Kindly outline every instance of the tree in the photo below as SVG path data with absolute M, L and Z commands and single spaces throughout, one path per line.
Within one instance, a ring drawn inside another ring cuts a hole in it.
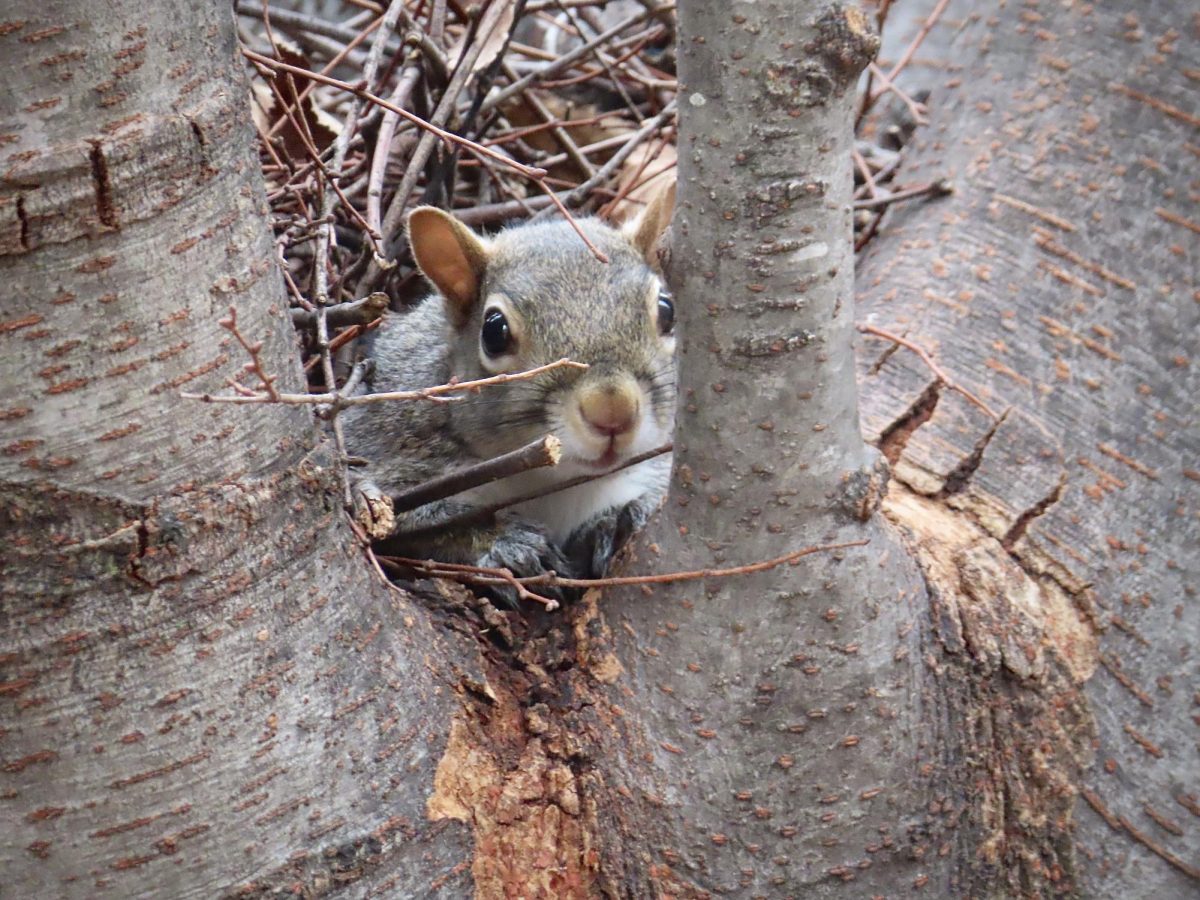
M 606 592 L 555 615 L 493 620 L 483 636 L 459 588 L 425 587 L 423 600 L 381 583 L 343 526 L 338 464 L 304 413 L 285 406 L 219 407 L 177 401 L 182 385 L 218 386 L 247 362 L 239 334 L 286 388 L 300 385 L 273 259 L 227 10 L 190 4 L 166 12 L 119 2 L 103 24 L 74 7 L 17 9 L 3 26 L 5 84 L 4 268 L 15 287 L 2 319 L 3 637 L 5 869 L 18 894 L 343 892 L 403 896 L 891 895 L 916 889 L 933 896 L 1183 896 L 1195 885 L 1194 768 L 1184 769 L 1195 559 L 1193 371 L 1186 339 L 1195 329 L 1193 240 L 1180 189 L 1194 117 L 1186 109 L 1185 36 L 1146 34 L 1182 11 L 1162 1 L 1138 17 L 1085 6 L 1001 8 L 931 31 L 925 53 L 956 64 L 904 171 L 956 175 L 956 194 L 933 208 L 901 208 L 871 245 L 860 276 L 863 317 L 934 351 L 943 368 L 975 387 L 995 416 L 975 408 L 900 347 L 863 340 L 859 354 L 864 432 L 892 465 L 891 485 L 860 432 L 854 404 L 848 156 L 854 80 L 873 47 L 863 16 L 836 3 L 693 3 L 680 10 L 681 173 L 672 270 L 680 298 L 683 391 L 672 498 L 625 560 L 628 572 L 749 563 L 817 543 L 870 542 L 743 577 Z

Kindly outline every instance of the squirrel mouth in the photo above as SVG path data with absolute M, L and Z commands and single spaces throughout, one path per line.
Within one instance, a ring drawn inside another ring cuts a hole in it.
M 610 441 L 608 446 L 600 457 L 587 461 L 587 466 L 600 470 L 610 468 L 617 462 L 618 456 L 615 446 L 615 442 Z

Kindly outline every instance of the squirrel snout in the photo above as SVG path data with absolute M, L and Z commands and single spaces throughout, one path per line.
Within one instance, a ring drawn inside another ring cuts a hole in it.
M 640 404 L 636 389 L 631 385 L 609 383 L 590 387 L 579 397 L 578 404 L 580 414 L 585 423 L 593 430 L 607 437 L 615 437 L 631 431 L 637 426 L 640 409 Z

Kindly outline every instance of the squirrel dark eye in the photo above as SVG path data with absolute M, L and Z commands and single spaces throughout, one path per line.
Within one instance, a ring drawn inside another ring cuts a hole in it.
M 481 343 L 488 356 L 495 357 L 502 355 L 509 351 L 512 343 L 512 334 L 508 323 L 504 315 L 501 311 L 494 309 L 486 312 L 481 332 Z
M 658 296 L 657 307 L 658 328 L 661 335 L 667 335 L 672 332 L 674 324 L 675 312 L 673 302 L 669 294 L 665 291 L 660 291 Z

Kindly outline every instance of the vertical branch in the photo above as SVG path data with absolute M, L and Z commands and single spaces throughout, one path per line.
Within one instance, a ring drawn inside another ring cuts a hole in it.
M 328 273 L 333 232 L 333 208 L 340 196 L 340 191 L 323 191 L 313 269 L 314 299 L 316 303 L 316 340 L 327 391 L 336 391 L 336 381 L 329 341 L 329 329 L 325 308 L 330 304 Z M 404 0 L 392 0 L 372 44 L 363 73 L 363 79 L 367 85 L 373 84 L 388 41 L 404 8 Z M 332 159 L 328 169 L 331 182 L 340 176 L 348 148 L 356 130 L 362 104 L 356 100 L 349 102 L 350 109 L 345 126 L 335 142 Z M 347 453 L 336 400 L 329 412 L 331 426 L 340 460 L 345 460 Z M 349 507 L 352 502 L 348 470 L 342 468 L 345 501 Z

